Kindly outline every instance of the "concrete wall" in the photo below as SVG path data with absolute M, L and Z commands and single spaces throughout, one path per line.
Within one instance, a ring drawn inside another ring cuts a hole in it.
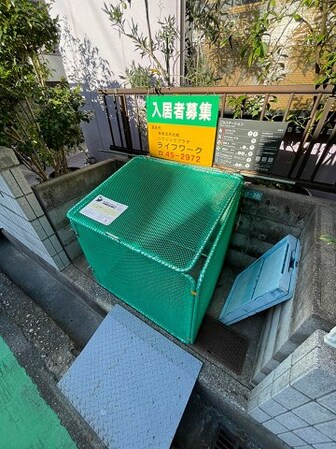
M 298 278 L 295 292 L 292 299 L 268 310 L 265 314 L 265 321 L 259 345 L 258 355 L 252 381 L 257 384 L 270 373 L 310 335 L 317 329 L 328 331 L 336 324 L 336 296 L 334 274 L 336 259 L 335 247 L 320 240 L 322 234 L 336 235 L 336 207 L 335 203 L 282 192 L 264 200 L 270 204 L 259 205 L 258 215 L 261 220 L 264 213 L 269 210 L 268 219 L 270 219 L 273 210 L 286 218 L 295 213 L 301 223 L 301 229 L 297 230 L 293 229 L 290 232 L 299 237 L 302 247 L 302 253 L 298 268 Z
M 336 202 L 258 186 L 248 187 L 261 195 L 261 201 L 243 198 L 237 227 L 232 237 L 228 258 L 229 264 L 242 270 L 252 263 L 286 235 L 291 234 L 300 239 L 302 247 L 302 253 L 298 268 L 298 276 L 296 288 L 293 298 L 260 314 L 264 321 L 263 328 L 260 338 L 252 380 L 253 384 L 257 385 L 317 329 L 328 331 L 336 324 L 336 300 L 335 277 L 336 256 L 335 245 L 330 245 L 319 238 L 324 234 L 336 235 Z M 243 322 L 233 326 L 239 333 L 239 326 Z
M 15 238 L 27 248 L 53 267 L 61 270 L 67 266 L 70 262 L 63 249 L 40 205 L 36 198 L 34 193 L 20 170 L 18 160 L 12 150 L 4 147 L 0 147 L 0 229 L 2 229 Z
M 121 87 L 124 81 L 119 77 L 125 73 L 125 68 L 134 61 L 145 66 L 151 65 L 148 60 L 142 58 L 128 38 L 120 36 L 118 32 L 113 30 L 107 16 L 103 11 L 104 5 L 104 0 L 58 0 L 51 4 L 51 13 L 52 17 L 59 16 L 61 28 L 61 40 L 59 48 L 61 53 L 67 78 L 70 84 L 81 84 L 86 101 L 86 107 L 93 112 L 93 118 L 90 123 L 83 126 L 87 146 L 91 154 L 99 160 L 104 159 L 105 154 L 97 150 L 108 149 L 112 142 L 111 141 L 107 122 L 103 106 L 96 90 L 102 87 Z M 178 25 L 180 21 L 180 6 L 181 0 L 175 0 L 171 2 L 162 2 L 156 0 L 149 2 L 150 15 L 153 36 L 158 30 L 157 18 L 162 18 L 170 14 L 176 16 Z M 132 0 L 130 13 L 127 12 L 127 20 L 133 19 L 139 25 L 139 30 L 146 32 L 145 8 L 143 0 Z M 179 65 L 178 62 L 175 66 L 175 74 L 179 76 Z M 116 4 L 119 2 L 111 0 L 111 3 Z
M 50 71 L 50 75 L 48 79 L 49 82 L 57 82 L 61 80 L 61 78 L 66 78 L 66 74 L 64 69 L 62 60 L 61 56 L 58 51 L 57 53 L 51 54 L 42 54 L 41 58 L 47 65 L 47 66 Z
M 336 449 L 336 349 L 327 346 L 322 339 L 326 333 L 318 329 L 288 357 L 252 391 L 248 406 L 248 414 L 292 447 L 300 449 Z
M 39 202 L 54 230 L 66 253 L 71 261 L 82 254 L 81 249 L 77 241 L 76 235 L 72 230 L 69 221 L 66 216 L 67 211 L 75 204 L 118 169 L 115 160 L 108 160 L 84 168 L 55 179 L 47 181 L 33 187 L 33 189 Z

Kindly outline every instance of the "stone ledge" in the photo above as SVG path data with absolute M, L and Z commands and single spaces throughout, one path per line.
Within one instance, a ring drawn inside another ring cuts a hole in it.
M 61 206 L 65 203 L 75 198 L 83 196 L 91 191 L 104 180 L 114 173 L 116 170 L 116 165 L 115 160 L 111 159 L 88 166 L 54 179 L 46 181 L 33 187 L 33 189 L 43 209 L 48 212 Z
M 1 171 L 20 165 L 18 160 L 13 150 L 9 148 L 2 146 L 0 146 L 0 171 Z

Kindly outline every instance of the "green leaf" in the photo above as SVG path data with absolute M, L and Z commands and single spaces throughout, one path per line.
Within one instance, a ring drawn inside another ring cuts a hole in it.
M 336 244 L 336 236 L 335 236 L 328 234 L 323 234 L 318 238 L 322 241 L 325 242 L 330 245 L 331 244 Z
M 61 83 L 54 88 L 44 86 L 49 76 L 46 66 L 39 59 L 39 55 L 44 51 L 53 49 L 58 41 L 58 19 L 52 19 L 49 14 L 47 6 L 41 2 L 33 2 L 29 0 L 0 0 L 0 28 L 1 32 L 0 49 L 0 91 L 1 103 L 0 126 L 0 141 L 14 147 L 22 156 L 23 160 L 28 161 L 32 153 L 42 166 L 53 163 L 56 152 L 75 148 L 83 139 L 79 125 L 81 121 L 89 120 L 89 114 L 81 109 L 84 103 L 78 87 L 73 92 L 66 83 Z M 15 130 L 10 136 L 4 136 L 4 131 Z M 32 168 L 42 177 L 43 176 L 33 164 Z
M 317 36 L 316 39 L 316 43 L 319 44 L 325 40 L 326 36 L 326 34 L 321 34 Z
M 268 44 L 266 42 L 262 42 L 263 56 L 265 56 L 267 54 L 268 50 Z
M 296 13 L 295 12 L 292 16 L 295 21 L 300 22 L 303 20 L 302 16 L 300 14 Z

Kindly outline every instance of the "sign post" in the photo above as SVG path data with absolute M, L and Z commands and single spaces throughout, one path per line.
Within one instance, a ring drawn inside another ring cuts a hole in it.
M 219 100 L 219 95 L 200 95 L 152 96 L 148 95 L 146 102 L 147 110 L 148 132 L 149 151 L 152 156 L 184 163 L 206 166 L 212 166 L 217 123 L 218 118 Z

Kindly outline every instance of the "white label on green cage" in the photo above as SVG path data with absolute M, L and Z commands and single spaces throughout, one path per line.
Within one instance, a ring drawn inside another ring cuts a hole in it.
M 109 225 L 125 211 L 128 207 L 128 206 L 117 202 L 103 196 L 99 195 L 82 209 L 81 208 L 80 213 L 96 221 L 105 225 Z

